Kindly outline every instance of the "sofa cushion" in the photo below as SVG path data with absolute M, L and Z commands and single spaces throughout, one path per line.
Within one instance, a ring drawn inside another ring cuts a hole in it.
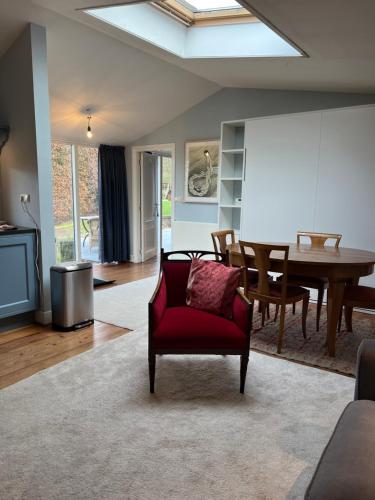
M 234 296 L 239 285 L 240 275 L 241 271 L 240 268 L 226 267 L 222 263 L 200 259 L 193 259 L 191 265 L 186 294 L 186 302 L 189 306 L 229 318 L 232 316 L 232 307 Z
M 159 325 L 153 336 L 155 349 L 180 349 L 186 352 L 202 349 L 223 349 L 244 350 L 246 346 L 247 338 L 246 334 L 233 322 L 222 317 L 200 310 L 185 306 L 179 307 L 167 308 Z
M 375 402 L 364 400 L 352 402 L 346 407 L 337 424 L 333 434 L 321 457 L 313 478 L 306 492 L 305 500 L 373 500 L 375 496 Z

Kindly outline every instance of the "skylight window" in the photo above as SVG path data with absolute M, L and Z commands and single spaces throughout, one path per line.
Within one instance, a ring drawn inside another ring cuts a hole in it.
M 187 59 L 202 58 L 219 58 L 282 57 L 300 57 L 300 52 L 259 20 L 250 12 L 234 0 L 151 0 L 147 2 L 87 9 L 86 13 L 117 28 L 137 37 L 144 42 L 152 44 L 160 49 L 165 50 L 181 58 Z
M 179 4 L 180 3 L 190 8 L 194 12 L 200 12 L 216 10 L 223 10 L 241 8 L 243 7 L 240 4 L 234 0 L 179 0 Z

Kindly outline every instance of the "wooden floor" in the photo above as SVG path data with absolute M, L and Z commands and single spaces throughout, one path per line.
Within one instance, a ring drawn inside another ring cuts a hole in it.
M 46 327 L 35 324 L 9 332 L 0 334 L 0 389 L 9 386 L 42 370 L 122 335 L 126 334 L 129 330 L 96 321 L 94 325 L 76 332 L 63 333 L 54 331 L 51 327 Z M 129 263 L 116 265 L 104 265 L 98 264 L 94 266 L 94 276 L 98 278 L 117 281 L 111 287 L 151 276 L 158 273 L 158 263 L 155 258 L 142 264 L 133 264 Z

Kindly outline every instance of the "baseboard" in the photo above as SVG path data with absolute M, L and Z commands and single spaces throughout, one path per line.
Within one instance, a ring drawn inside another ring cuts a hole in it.
M 47 311 L 43 311 L 39 310 L 35 312 L 35 321 L 40 324 L 45 325 L 51 324 L 52 322 L 52 312 L 51 310 Z
M 17 329 L 22 328 L 33 323 L 34 321 L 34 312 L 28 312 L 24 313 L 18 315 L 0 319 L 0 333 L 6 333 L 13 330 Z

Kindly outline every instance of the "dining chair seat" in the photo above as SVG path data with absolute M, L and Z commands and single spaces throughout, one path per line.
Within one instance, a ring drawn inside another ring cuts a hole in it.
M 323 303 L 324 293 L 327 288 L 328 290 L 329 283 L 328 279 L 323 277 L 313 277 L 298 275 L 288 275 L 288 283 L 293 285 L 318 290 L 317 303 L 316 328 L 318 332 L 320 327 L 320 321 L 321 311 Z M 296 312 L 296 307 L 293 303 L 293 314 L 297 313 Z M 282 276 L 280 276 L 275 280 L 281 282 L 282 280 Z
M 370 287 L 361 285 L 349 285 L 345 287 L 343 303 L 348 306 L 369 308 L 370 309 L 375 308 L 375 288 Z
M 346 285 L 343 298 L 342 305 L 338 327 L 338 331 L 341 331 L 341 327 L 342 319 L 343 308 L 345 308 L 345 319 L 346 327 L 348 332 L 353 332 L 352 321 L 352 312 L 354 307 L 362 308 L 367 309 L 375 309 L 375 288 L 361 285 Z
M 315 277 L 310 277 L 298 275 L 288 275 L 288 283 L 298 286 L 303 286 L 309 288 L 314 288 L 319 286 L 323 286 L 328 287 L 328 280 L 327 278 Z M 279 276 L 276 281 L 281 281 L 281 276 Z
M 287 285 L 286 297 L 287 301 L 291 301 L 294 304 L 297 298 L 301 300 L 310 292 L 303 287 L 291 285 Z M 282 284 L 277 282 L 273 282 L 269 284 L 269 292 L 272 297 L 279 298 L 281 299 L 282 293 Z M 251 291 L 257 291 L 257 286 L 250 286 Z

